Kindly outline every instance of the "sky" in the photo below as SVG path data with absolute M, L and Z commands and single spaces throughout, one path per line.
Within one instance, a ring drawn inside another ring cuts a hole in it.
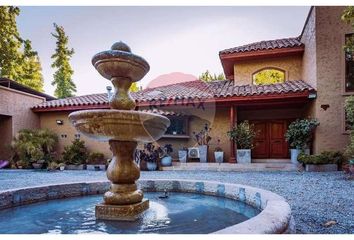
M 145 58 L 150 63 L 150 72 L 138 83 L 145 88 L 149 82 L 160 75 L 175 72 L 181 72 L 198 76 L 207 69 L 212 73 L 223 73 L 218 53 L 221 50 L 257 41 L 299 36 L 310 8 L 309 6 L 299 7 L 244 7 L 240 6 L 220 7 L 211 6 L 207 7 L 145 7 L 141 6 L 127 7 L 120 6 L 104 7 L 63 7 L 51 7 L 37 6 L 35 7 L 20 7 L 21 11 L 20 15 L 17 19 L 18 28 L 22 38 L 31 40 L 33 48 L 38 52 L 41 62 L 45 85 L 44 89 L 47 94 L 53 95 L 55 87 L 51 85 L 54 71 L 51 67 L 52 61 L 51 57 L 55 49 L 55 39 L 50 35 L 54 30 L 53 23 L 63 26 L 69 38 L 69 46 L 75 49 L 75 53 L 70 62 L 74 70 L 73 79 L 77 87 L 77 95 L 82 95 L 106 92 L 106 86 L 110 85 L 109 81 L 100 76 L 91 64 L 91 59 L 94 54 L 110 49 L 111 45 L 118 41 L 123 41 L 131 47 L 132 52 Z

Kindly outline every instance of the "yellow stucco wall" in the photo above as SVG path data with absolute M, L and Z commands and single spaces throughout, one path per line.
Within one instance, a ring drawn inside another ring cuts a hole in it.
M 252 79 L 253 74 L 259 70 L 266 68 L 276 68 L 281 69 L 285 71 L 285 76 L 286 80 L 301 80 L 302 74 L 302 56 L 291 56 L 289 57 L 283 57 L 254 60 L 250 60 L 237 63 L 234 66 L 234 81 L 235 85 L 240 85 L 253 84 Z

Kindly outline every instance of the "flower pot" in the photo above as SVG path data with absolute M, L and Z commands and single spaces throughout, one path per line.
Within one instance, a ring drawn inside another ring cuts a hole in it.
M 171 166 L 172 164 L 172 157 L 170 156 L 166 156 L 162 158 L 161 161 L 161 165 L 164 166 Z
M 240 163 L 247 164 L 251 163 L 251 149 L 237 149 L 237 163 Z
M 352 174 L 354 174 L 354 164 L 349 164 L 349 172 Z
M 208 146 L 206 145 L 200 145 L 199 147 L 198 145 L 200 157 L 200 162 L 202 163 L 206 163 L 207 161 Z
M 183 150 L 179 150 L 178 153 L 178 157 L 180 162 L 182 163 L 186 163 L 187 161 L 187 151 Z
M 41 169 L 43 165 L 42 163 L 32 163 L 33 168 L 36 169 Z
M 155 171 L 157 168 L 157 163 L 155 162 L 147 162 L 147 170 L 151 171 Z
M 296 164 L 300 163 L 297 160 L 299 154 L 303 151 L 305 153 L 303 154 L 310 155 L 310 149 L 303 149 L 305 150 L 297 149 L 290 149 L 291 161 L 291 163 Z
M 221 152 L 214 152 L 215 162 L 220 163 L 224 162 L 223 161 L 224 156 L 224 152 L 220 151 Z
M 66 166 L 61 166 L 59 167 L 60 171 L 64 171 L 65 167 Z

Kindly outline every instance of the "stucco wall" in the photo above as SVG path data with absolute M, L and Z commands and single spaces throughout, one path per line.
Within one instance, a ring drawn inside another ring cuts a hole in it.
M 229 129 L 229 115 L 227 108 L 218 108 L 216 111 L 215 106 L 205 106 L 205 109 L 198 109 L 192 106 L 184 108 L 174 109 L 173 111 L 180 112 L 189 117 L 189 132 L 190 138 L 186 139 L 170 138 L 161 138 L 158 142 L 158 144 L 163 145 L 169 143 L 173 145 L 174 152 L 172 153 L 172 157 L 177 160 L 178 156 L 178 150 L 184 146 L 187 147 L 192 147 L 197 145 L 193 137 L 193 132 L 198 132 L 204 128 L 206 122 L 212 129 L 210 134 L 211 134 L 212 139 L 210 143 L 209 154 L 209 160 L 214 161 L 213 151 L 217 145 L 217 139 L 220 139 L 220 146 L 225 152 L 225 161 L 228 161 L 229 155 L 229 142 L 226 133 Z M 63 151 L 64 147 L 71 144 L 74 139 L 77 132 L 68 119 L 69 112 L 48 112 L 44 113 L 40 113 L 40 122 L 41 128 L 49 128 L 59 135 L 59 145 L 57 150 L 59 154 Z M 98 142 L 81 135 L 81 139 L 84 140 L 89 151 L 98 151 L 104 153 L 107 158 L 111 157 L 111 153 L 107 142 Z M 55 120 L 64 120 L 63 125 L 57 125 Z M 67 138 L 61 138 L 63 134 L 67 135 Z M 162 108 L 166 110 L 172 110 L 171 108 Z M 137 147 L 141 148 L 142 144 Z
M 353 31 L 348 25 L 341 21 L 340 17 L 345 7 L 315 7 L 316 43 L 316 49 L 317 69 L 315 69 L 317 76 L 317 97 L 314 110 L 316 118 L 320 121 L 320 125 L 316 131 L 315 149 L 317 153 L 326 150 L 342 150 L 346 145 L 348 141 L 348 135 L 344 134 L 344 102 L 345 98 L 344 94 L 345 70 L 345 61 L 343 47 L 345 39 L 345 34 Z M 312 61 L 305 58 L 304 64 L 312 65 Z M 327 104 L 330 106 L 327 110 L 322 109 L 321 106 Z
M 252 84 L 252 75 L 257 71 L 261 69 L 269 67 L 272 68 L 272 67 L 281 69 L 285 71 L 286 80 L 301 80 L 302 68 L 302 56 L 291 56 L 289 57 L 283 57 L 263 59 L 258 59 L 240 62 L 234 65 L 234 81 L 235 85 L 241 85 Z
M 4 150 L 1 151 L 0 159 L 8 159 L 10 155 L 9 148 L 10 143 L 11 145 L 11 140 L 16 134 L 20 130 L 24 128 L 39 128 L 39 116 L 32 112 L 30 108 L 44 101 L 44 98 L 11 89 L 0 86 L 0 115 L 10 116 L 12 118 L 7 118 L 7 120 L 2 120 L 1 122 L 3 130 L 0 130 L 1 139 L 0 144 L 0 148 Z M 9 132 L 9 126 L 12 129 Z

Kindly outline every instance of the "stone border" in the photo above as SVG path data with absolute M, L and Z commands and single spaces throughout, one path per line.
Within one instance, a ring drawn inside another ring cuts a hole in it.
M 152 180 L 139 180 L 138 184 L 144 191 L 151 192 L 167 190 L 173 192 L 188 192 L 223 197 L 241 201 L 260 209 L 261 211 L 258 215 L 244 222 L 226 228 L 213 233 L 214 234 L 263 234 L 286 233 L 295 233 L 295 223 L 291 213 L 290 207 L 283 197 L 269 191 L 264 190 L 244 185 L 208 181 L 194 180 L 183 180 L 156 179 Z M 102 194 L 109 189 L 110 183 L 107 181 L 99 182 L 83 182 L 41 186 L 0 191 L 0 210 L 27 204 L 44 201 L 65 198 L 89 195 Z

